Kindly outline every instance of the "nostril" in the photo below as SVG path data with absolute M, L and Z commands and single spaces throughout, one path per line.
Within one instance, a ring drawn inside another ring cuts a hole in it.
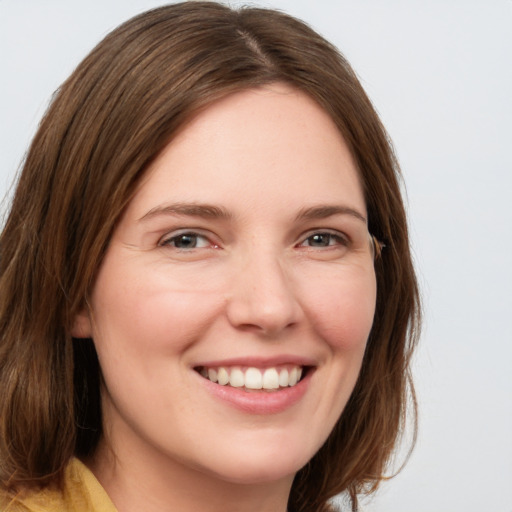
M 233 326 L 246 332 L 259 333 L 268 336 L 274 336 L 278 333 L 300 322 L 303 315 L 301 306 L 298 301 L 295 291 L 281 269 L 273 271 L 270 267 L 277 264 L 273 262 L 265 266 L 258 265 L 243 273 L 233 283 L 232 293 L 229 298 L 226 311 L 229 321 Z

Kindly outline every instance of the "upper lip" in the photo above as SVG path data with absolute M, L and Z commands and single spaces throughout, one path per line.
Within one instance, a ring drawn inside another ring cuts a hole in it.
M 314 359 L 307 357 L 295 355 L 278 355 L 273 357 L 250 356 L 211 360 L 199 361 L 193 365 L 194 368 L 201 367 L 207 367 L 211 368 L 220 367 L 228 367 L 237 366 L 263 368 L 268 368 L 281 365 L 312 366 L 317 366 L 316 362 Z

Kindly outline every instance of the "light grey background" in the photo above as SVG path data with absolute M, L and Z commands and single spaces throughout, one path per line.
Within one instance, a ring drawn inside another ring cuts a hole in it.
M 420 431 L 418 445 L 408 465 L 396 478 L 385 484 L 365 509 L 370 512 L 512 512 L 512 99 L 512 2 L 508 0 L 310 0 L 277 0 L 251 3 L 280 8 L 307 21 L 342 50 L 354 66 L 394 140 L 405 177 L 414 250 L 424 298 L 425 329 L 415 363 L 420 411 Z M 101 37 L 129 16 L 163 3 L 156 0 L 0 0 L 0 195 L 6 191 L 52 93 Z

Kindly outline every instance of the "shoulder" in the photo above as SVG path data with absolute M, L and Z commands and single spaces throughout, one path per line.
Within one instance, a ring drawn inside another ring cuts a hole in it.
M 46 489 L 30 492 L 21 493 L 14 496 L 0 495 L 0 512 L 59 512 L 63 511 L 70 512 L 117 512 L 114 506 L 106 493 L 94 476 L 83 463 L 74 458 L 66 468 L 63 489 Z

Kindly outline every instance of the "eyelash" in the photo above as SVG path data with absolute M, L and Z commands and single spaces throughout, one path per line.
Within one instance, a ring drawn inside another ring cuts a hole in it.
M 209 248 L 219 248 L 216 244 L 210 242 L 206 236 L 193 231 L 186 231 L 174 235 L 161 241 L 159 245 L 164 246 L 171 246 L 178 250 L 187 251 L 187 250 Z M 347 236 L 337 232 L 321 231 L 317 231 L 310 234 L 295 246 L 298 247 L 306 247 L 311 249 L 320 248 L 329 248 L 339 246 L 349 246 L 349 240 Z M 309 241 L 310 244 L 314 237 L 328 237 L 327 243 L 326 245 L 304 245 Z M 182 239 L 183 240 L 189 238 L 194 247 L 178 247 L 176 244 L 178 240 Z M 206 242 L 201 246 L 197 247 L 197 241 L 203 238 Z
M 216 244 L 212 244 L 206 236 L 196 232 L 191 231 L 187 231 L 176 234 L 161 241 L 159 245 L 164 246 L 170 246 L 176 248 L 174 249 L 185 251 L 193 249 L 200 249 L 210 247 L 217 247 Z M 185 239 L 188 238 L 196 241 L 194 247 L 180 247 L 176 246 L 176 242 L 180 239 Z M 197 239 L 203 239 L 207 242 L 202 246 L 197 248 Z
M 349 240 L 347 236 L 342 234 L 338 232 L 322 231 L 317 231 L 308 235 L 302 242 L 297 245 L 298 247 L 319 248 L 329 248 L 339 246 L 343 246 L 347 247 L 349 244 Z M 328 237 L 327 245 L 320 245 L 316 246 L 312 245 L 305 245 L 306 242 L 311 241 L 315 237 Z

